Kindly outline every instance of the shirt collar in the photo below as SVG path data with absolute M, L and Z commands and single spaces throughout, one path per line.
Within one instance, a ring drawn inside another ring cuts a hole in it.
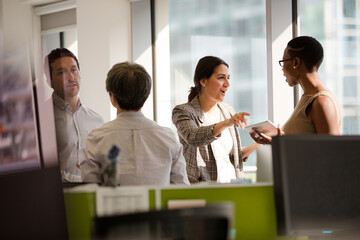
M 140 111 L 124 111 L 126 112 L 122 112 L 118 114 L 117 118 L 124 117 L 145 117 L 143 113 Z
M 64 101 L 63 99 L 58 96 L 57 96 L 55 92 L 54 91 L 52 95 L 53 101 L 53 103 L 58 107 L 64 111 L 68 108 L 70 108 L 69 104 Z M 82 105 L 80 101 L 80 99 L 79 98 L 77 106 L 77 111 Z

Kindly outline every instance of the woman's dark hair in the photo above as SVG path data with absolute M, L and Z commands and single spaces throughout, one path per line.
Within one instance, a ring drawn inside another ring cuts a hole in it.
M 80 71 L 79 63 L 77 58 L 71 51 L 66 48 L 56 48 L 49 53 L 48 58 L 49 68 L 50 74 L 50 78 L 52 78 L 52 69 L 51 64 L 55 62 L 58 59 L 62 57 L 72 57 L 76 62 L 78 68 Z
M 199 60 L 195 70 L 194 77 L 193 81 L 194 81 L 195 86 L 194 86 L 190 88 L 190 92 L 188 96 L 188 102 L 190 102 L 199 94 L 201 90 L 201 86 L 200 82 L 202 79 L 206 79 L 210 77 L 213 73 L 215 68 L 220 65 L 222 64 L 226 66 L 227 67 L 229 67 L 227 63 L 221 59 L 217 57 L 211 56 L 205 56 Z
M 120 108 L 126 110 L 140 110 L 148 97 L 150 93 L 151 87 L 151 78 L 145 69 L 140 65 L 135 63 L 123 62 L 114 65 L 107 75 L 106 84 L 106 90 L 114 95 Z
M 317 71 L 319 68 L 322 62 L 324 54 L 323 53 L 323 48 L 321 44 L 314 38 L 309 36 L 301 36 L 293 39 L 288 42 L 288 52 L 291 58 L 298 57 L 303 61 L 305 65 L 307 70 L 310 72 Z

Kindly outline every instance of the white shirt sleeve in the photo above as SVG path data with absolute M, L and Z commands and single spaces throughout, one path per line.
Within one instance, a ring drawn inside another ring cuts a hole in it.
M 179 143 L 176 149 L 175 154 L 173 157 L 172 162 L 170 178 L 170 182 L 174 184 L 190 184 L 190 183 L 187 176 L 186 167 L 186 162 L 184 157 L 182 153 L 183 149 L 183 146 Z
M 62 182 L 82 182 L 81 179 L 82 178 L 78 175 L 75 175 L 70 173 L 63 170 L 61 170 L 61 174 Z
M 101 159 L 97 159 L 96 151 L 97 152 L 98 151 L 95 142 L 97 141 L 93 141 L 93 137 L 92 139 L 90 135 L 86 141 L 85 154 L 85 159 L 80 163 L 81 177 L 82 181 L 85 182 L 98 182 L 98 183 L 102 182 L 101 175 L 101 169 L 102 169 L 101 165 L 99 161 Z

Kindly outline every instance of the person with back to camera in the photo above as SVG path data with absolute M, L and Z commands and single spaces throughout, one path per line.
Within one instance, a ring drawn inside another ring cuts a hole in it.
M 184 154 L 187 165 L 187 174 L 191 183 L 206 181 L 229 182 L 233 179 L 243 178 L 243 163 L 252 152 L 256 149 L 257 143 L 253 143 L 247 147 L 242 148 L 239 133 L 237 127 L 247 125 L 247 119 L 244 117 L 251 115 L 245 112 L 235 113 L 233 108 L 229 105 L 224 103 L 224 99 L 227 91 L 230 85 L 229 81 L 228 64 L 221 59 L 213 56 L 207 56 L 200 59 L 196 67 L 194 77 L 194 82 L 195 86 L 191 88 L 187 103 L 175 106 L 172 112 L 172 120 L 177 129 L 180 141 L 184 148 Z
M 46 57 L 44 67 L 45 73 L 50 84 L 54 91 L 52 96 L 54 112 L 56 133 L 57 147 L 60 166 L 62 179 L 63 182 L 81 182 L 80 162 L 85 158 L 84 147 L 87 134 L 92 130 L 103 125 L 104 121 L 102 117 L 94 111 L 82 104 L 79 97 L 80 83 L 81 77 L 79 63 L 75 55 L 69 50 L 65 48 L 58 48 L 51 51 L 49 55 Z
M 189 184 L 187 177 L 185 160 L 182 153 L 182 146 L 171 129 L 159 126 L 157 123 L 147 118 L 141 113 L 141 109 L 149 95 L 151 88 L 151 79 L 149 75 L 143 67 L 135 63 L 122 62 L 124 63 L 115 64 L 108 73 L 106 81 L 106 89 L 109 93 L 110 99 L 112 104 L 117 110 L 118 115 L 116 119 L 107 123 L 100 128 L 92 131 L 89 135 L 86 142 L 86 149 L 87 159 L 81 163 L 81 169 L 83 181 L 88 182 L 104 183 L 102 172 L 110 163 L 106 157 L 109 151 L 114 144 L 118 146 L 121 152 L 119 161 L 117 162 L 118 184 L 123 185 L 167 185 L 171 183 L 178 184 Z
M 323 84 L 318 73 L 318 70 L 323 60 L 323 49 L 321 45 L 315 38 L 308 36 L 300 36 L 289 41 L 284 51 L 283 59 L 278 62 L 282 68 L 286 80 L 291 87 L 295 86 L 299 84 L 304 92 L 299 102 L 290 117 L 284 125 L 282 129 L 278 126 L 278 134 L 325 134 L 340 135 L 341 119 L 340 107 L 335 97 Z M 272 138 L 254 129 L 255 132 L 250 134 L 255 141 L 259 143 L 270 143 Z

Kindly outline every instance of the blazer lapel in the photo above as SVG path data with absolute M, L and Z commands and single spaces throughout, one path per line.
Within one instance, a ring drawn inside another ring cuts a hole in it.
M 236 131 L 235 133 L 236 128 L 235 125 L 232 127 L 230 127 L 228 128 L 233 141 L 233 147 L 231 151 L 231 154 L 237 155 L 237 148 L 238 150 L 237 142 Z M 219 106 L 222 113 L 225 117 L 227 119 L 231 118 L 232 116 L 232 115 L 226 108 L 222 106 L 221 102 L 219 105 Z M 236 165 L 238 164 L 234 163 L 232 164 Z
M 232 114 L 220 104 L 218 104 L 219 107 L 222 113 L 226 120 L 227 119 L 228 119 L 232 117 Z M 228 128 L 230 132 L 230 133 L 234 143 L 236 143 L 235 127 L 230 127 Z
M 199 124 L 199 126 L 207 125 L 209 124 L 206 119 L 204 113 L 201 108 L 198 98 L 198 96 L 191 101 L 191 105 L 192 105 L 195 111 L 197 120 Z

